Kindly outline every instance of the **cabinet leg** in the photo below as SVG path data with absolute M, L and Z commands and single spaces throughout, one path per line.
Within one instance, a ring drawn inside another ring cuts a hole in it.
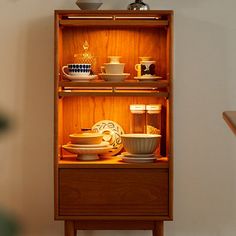
M 69 221 L 65 221 L 65 236 L 76 236 L 76 230 L 74 222 L 75 221 L 71 221 L 67 220 Z
M 154 223 L 154 227 L 152 231 L 153 235 L 154 236 L 164 236 L 163 227 L 163 221 L 157 221 L 155 222 Z

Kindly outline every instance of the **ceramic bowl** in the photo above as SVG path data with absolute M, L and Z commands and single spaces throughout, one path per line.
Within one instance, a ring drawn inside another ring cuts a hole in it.
M 70 134 L 69 137 L 72 144 L 99 144 L 101 143 L 103 138 L 103 134 L 97 133 L 82 133 L 80 134 Z
M 161 135 L 155 134 L 122 134 L 121 137 L 122 142 L 126 151 L 132 154 L 147 154 L 154 153 L 160 141 Z
M 95 10 L 99 9 L 99 8 L 102 4 L 103 3 L 95 2 L 83 2 L 77 1 L 76 3 L 78 7 L 82 10 Z

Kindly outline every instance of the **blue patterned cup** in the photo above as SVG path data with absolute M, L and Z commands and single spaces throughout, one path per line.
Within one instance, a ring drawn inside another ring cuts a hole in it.
M 66 75 L 76 76 L 83 75 L 89 75 L 91 70 L 91 64 L 79 64 L 75 63 L 73 64 L 68 64 L 67 66 L 63 66 L 62 69 L 63 74 Z M 66 71 L 67 69 L 67 73 Z

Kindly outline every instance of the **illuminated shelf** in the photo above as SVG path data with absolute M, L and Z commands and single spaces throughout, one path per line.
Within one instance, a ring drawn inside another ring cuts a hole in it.
M 59 97 L 70 96 L 90 96 L 88 95 L 101 96 L 145 96 L 169 97 L 168 96 L 167 88 L 169 83 L 165 80 L 156 82 L 139 82 L 135 81 L 115 82 L 106 82 L 97 80 L 99 81 L 87 82 L 80 82 L 62 81 L 58 84 L 61 86 L 62 90 L 58 92 Z
M 149 87 L 154 88 L 167 88 L 169 84 L 170 83 L 166 80 L 161 80 L 153 82 L 141 82 L 134 80 L 130 80 L 119 82 L 113 82 L 98 80 L 93 81 L 89 82 L 78 82 L 66 81 L 64 80 L 59 82 L 59 86 L 64 87 L 136 87 L 145 88 Z
M 146 27 L 144 26 L 151 27 L 161 27 L 169 25 L 167 20 L 148 20 L 148 21 L 144 19 L 145 20 L 136 20 L 130 21 L 130 19 L 116 20 L 110 20 L 94 19 L 91 16 L 91 19 L 83 19 L 81 22 L 81 19 L 61 20 L 59 22 L 61 26 L 78 26 L 82 27 L 89 26 L 94 26 L 96 22 L 96 26 L 135 26 L 140 27 L 138 26 Z
M 163 97 L 168 97 L 169 95 L 169 93 L 168 92 L 164 92 L 145 90 L 141 91 L 129 90 L 124 91 L 120 90 L 78 90 L 66 90 L 58 92 L 59 97 L 74 96 L 142 96 L 144 97 L 148 96 Z
M 168 168 L 169 166 L 167 157 L 163 157 L 157 160 L 156 162 L 152 163 L 126 163 L 121 160 L 122 159 L 118 157 L 114 157 L 107 159 L 102 159 L 94 161 L 81 161 L 77 160 L 75 155 L 68 155 L 61 159 L 59 160 L 58 167 L 61 168 L 98 168 L 99 165 L 99 168 L 138 168 Z
M 61 19 L 59 19 L 59 26 L 79 26 L 81 27 L 86 26 L 131 26 L 154 27 L 164 27 L 169 25 L 168 16 L 171 12 L 166 10 L 160 11 L 160 15 L 153 11 L 147 12 L 150 14 L 143 14 L 143 12 L 135 12 L 129 11 L 125 14 L 121 11 L 115 11 L 117 12 L 107 10 L 99 12 L 99 16 L 96 11 L 87 11 L 80 15 L 80 11 L 71 11 L 68 15 L 68 11 L 63 14 L 63 11 L 60 11 L 61 15 Z

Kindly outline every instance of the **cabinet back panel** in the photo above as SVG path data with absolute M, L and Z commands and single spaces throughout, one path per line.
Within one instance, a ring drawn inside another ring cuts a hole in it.
M 121 56 L 121 62 L 125 63 L 125 72 L 131 73 L 130 78 L 136 76 L 136 72 L 134 68 L 135 64 L 139 63 L 139 56 L 151 56 L 156 62 L 156 74 L 165 77 L 168 72 L 166 71 L 167 59 L 166 51 L 167 47 L 167 30 L 164 28 L 152 28 L 154 29 L 146 28 L 123 28 L 117 29 L 104 27 L 97 29 L 88 27 L 84 28 L 67 27 L 62 29 L 62 37 L 61 44 L 63 49 L 61 53 L 62 57 L 62 66 L 76 61 L 73 54 L 79 54 L 83 52 L 83 46 L 85 39 L 89 44 L 89 50 L 96 58 L 96 65 L 94 71 L 96 74 L 100 73 L 100 68 L 104 63 L 108 62 L 108 56 Z
M 125 133 L 130 133 L 131 115 L 129 104 L 162 104 L 164 112 L 167 101 L 163 98 L 147 97 L 133 97 L 129 96 L 125 97 L 109 97 L 96 97 L 90 96 L 86 97 L 80 96 L 82 97 L 67 97 L 63 98 L 63 122 L 58 124 L 63 124 L 63 145 L 69 141 L 69 134 L 79 132 L 81 132 L 81 128 L 90 128 L 97 122 L 101 120 L 111 120 L 117 123 L 124 129 Z M 164 126 L 162 131 L 165 130 Z

